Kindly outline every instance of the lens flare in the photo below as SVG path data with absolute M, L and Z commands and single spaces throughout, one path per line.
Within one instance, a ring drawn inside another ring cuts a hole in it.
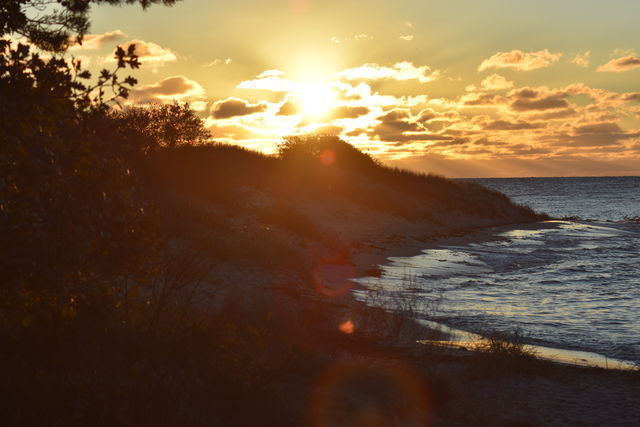
M 320 161 L 323 165 L 328 166 L 332 165 L 333 164 L 335 160 L 335 156 L 332 150 L 327 149 L 323 151 L 320 155 Z
M 375 359 L 361 360 L 345 360 L 337 363 L 324 372 L 315 385 L 310 404 L 310 425 L 320 427 L 340 425 L 359 426 L 384 426 L 388 425 L 429 426 L 433 420 L 433 407 L 429 391 L 420 374 L 398 360 L 387 359 L 383 363 L 380 357 L 376 363 Z
M 355 325 L 354 324 L 351 320 L 348 320 L 340 324 L 339 329 L 342 332 L 346 334 L 351 334 L 353 333 L 355 329 Z

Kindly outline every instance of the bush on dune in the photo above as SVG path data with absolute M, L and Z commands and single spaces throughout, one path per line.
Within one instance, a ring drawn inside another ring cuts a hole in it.
M 418 173 L 384 166 L 367 154 L 335 136 L 322 135 L 288 136 L 280 146 L 276 156 L 267 156 L 238 147 L 215 144 L 206 144 L 196 147 L 186 146 L 172 153 L 162 153 L 158 169 L 171 184 L 177 184 L 185 191 L 196 193 L 227 206 L 238 201 L 238 189 L 250 188 L 267 193 L 280 200 L 289 200 L 293 203 L 303 198 L 320 200 L 326 203 L 337 203 L 341 200 L 347 200 L 367 208 L 406 217 L 411 220 L 431 221 L 434 210 L 453 211 L 499 220 L 519 215 L 523 219 L 537 217 L 528 208 L 516 206 L 504 195 L 475 183 L 457 181 L 434 175 Z

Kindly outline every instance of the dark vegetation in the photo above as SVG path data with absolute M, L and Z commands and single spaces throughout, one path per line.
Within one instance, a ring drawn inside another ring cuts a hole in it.
M 33 46 L 0 40 L 0 353 L 0 425 L 199 425 L 306 424 L 318 408 L 308 411 L 309 388 L 347 345 L 357 355 L 376 352 L 386 313 L 358 307 L 351 315 L 375 324 L 368 335 L 335 332 L 349 299 L 312 299 L 313 253 L 343 251 L 336 258 L 348 258 L 349 241 L 329 230 L 305 208 L 305 201 L 327 206 L 356 205 L 365 215 L 373 211 L 442 228 L 451 214 L 481 219 L 482 225 L 538 219 L 529 209 L 515 206 L 503 195 L 473 184 L 388 168 L 339 139 L 325 136 L 287 137 L 277 156 L 266 156 L 232 146 L 208 143 L 210 136 L 188 106 L 177 104 L 118 109 L 114 101 L 123 100 L 136 79 L 118 77 L 121 70 L 140 66 L 133 50 L 116 49 L 116 70 L 104 70 L 92 85 L 90 72 L 55 52 L 63 52 L 71 39 L 81 40 L 88 28 L 87 14 L 91 3 L 129 4 L 136 0 L 73 0 L 49 4 L 54 12 L 35 18 L 26 12 L 50 2 L 9 0 L 0 4 L 0 36 L 25 35 Z M 382 391 L 393 376 L 408 377 L 403 369 L 390 370 L 351 366 L 345 387 Z M 424 403 L 417 397 L 393 404 L 389 411 L 403 411 L 411 424 L 426 420 L 412 410 Z M 173 0 L 140 0 L 142 7 L 154 3 L 173 4 Z M 398 362 L 400 356 L 393 352 L 377 361 Z M 317 397 L 319 409 L 331 404 L 330 398 Z M 54 55 L 45 61 L 35 47 Z

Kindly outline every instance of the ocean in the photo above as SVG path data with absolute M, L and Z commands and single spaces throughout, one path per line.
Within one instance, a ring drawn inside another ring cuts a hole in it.
M 366 301 L 376 301 L 394 309 L 393 304 L 405 305 L 409 299 L 421 317 L 461 330 L 485 335 L 494 331 L 509 333 L 516 331 L 528 343 L 544 347 L 594 353 L 609 358 L 640 364 L 640 177 L 590 177 L 586 178 L 542 178 L 478 179 L 473 181 L 504 193 L 517 202 L 558 219 L 542 223 L 492 229 L 479 240 L 470 237 L 468 242 L 460 244 L 434 244 L 415 256 L 390 258 L 381 277 L 357 279 L 370 290 L 354 291 L 356 298 Z M 377 293 L 376 298 L 371 298 L 372 291 Z

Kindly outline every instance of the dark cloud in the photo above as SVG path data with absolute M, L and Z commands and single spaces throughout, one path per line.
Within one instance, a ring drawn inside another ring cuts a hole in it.
M 326 125 L 313 130 L 312 134 L 316 134 L 329 135 L 336 136 L 340 136 L 344 129 L 342 127 L 334 125 Z
M 425 133 L 406 134 L 398 135 L 393 145 L 396 146 L 400 146 L 405 145 L 412 142 L 416 142 L 423 141 L 421 142 L 436 141 L 443 141 L 448 142 L 456 140 L 457 141 L 462 141 L 466 142 L 467 140 L 463 138 L 455 138 L 451 136 L 444 135 L 432 133 L 424 132 Z
M 375 127 L 378 132 L 419 132 L 425 130 L 421 126 L 411 120 L 411 114 L 406 110 L 394 109 L 376 119 L 382 122 Z
M 463 97 L 463 104 L 469 106 L 479 106 L 492 105 L 499 104 L 502 99 L 500 95 L 489 94 L 483 93 L 474 94 Z
M 453 124 L 453 122 L 448 120 L 443 120 L 435 119 L 427 122 L 423 124 L 424 127 L 429 130 L 433 132 L 437 132 L 442 130 L 445 129 Z
M 581 126 L 575 127 L 575 132 L 578 134 L 620 134 L 622 130 L 616 123 L 597 123 Z
M 623 98 L 626 101 L 640 102 L 640 92 L 635 92 L 633 93 L 629 93 L 624 95 Z
M 525 111 L 546 110 L 566 108 L 570 105 L 565 98 L 567 98 L 568 94 L 564 92 L 560 92 L 556 93 L 543 89 L 538 90 L 529 88 L 525 88 L 512 92 L 509 97 L 513 101 L 510 105 L 511 109 L 518 111 Z
M 561 119 L 578 115 L 577 111 L 571 108 L 566 109 L 553 111 L 531 115 L 527 116 L 532 120 L 550 120 Z
M 265 104 L 257 103 L 259 104 L 251 104 L 244 100 L 236 98 L 230 98 L 214 103 L 211 110 L 212 114 L 215 119 L 226 119 L 237 116 L 242 116 L 266 111 L 267 107 Z
M 417 121 L 421 123 L 434 119 L 438 117 L 438 115 L 434 110 L 430 109 L 424 109 L 418 114 Z
M 390 142 L 397 146 L 404 145 L 411 142 L 428 141 L 450 141 L 455 138 L 450 136 L 432 132 L 415 122 L 409 111 L 402 109 L 394 109 L 377 118 L 381 123 L 365 131 L 369 137 L 377 137 L 381 140 Z M 355 136 L 359 135 L 363 132 L 359 130 L 356 132 L 350 132 L 345 136 Z
M 512 122 L 504 120 L 497 120 L 485 124 L 483 127 L 486 130 L 506 130 L 510 131 L 519 130 L 525 130 L 538 129 L 546 127 L 546 123 L 521 121 Z
M 561 97 L 557 96 L 551 96 L 535 100 L 531 100 L 521 99 L 514 101 L 511 105 L 511 109 L 518 111 L 543 110 L 556 109 L 567 108 L 569 105 L 567 101 Z
M 524 156 L 538 155 L 542 155 L 551 153 L 551 150 L 547 148 L 537 147 L 533 147 L 529 145 L 525 144 L 514 144 L 506 147 L 506 150 L 509 155 Z
M 138 89 L 133 89 L 130 93 L 130 100 L 143 103 L 168 99 L 183 99 L 191 97 L 197 98 L 204 96 L 204 89 L 198 83 L 183 76 L 173 76 L 162 80 L 154 84 L 144 86 Z
M 351 119 L 368 114 L 370 111 L 367 107 L 361 106 L 341 106 L 336 108 L 332 110 L 331 117 L 334 119 L 346 119 L 350 118 Z
M 475 145 L 484 146 L 503 146 L 508 144 L 508 143 L 501 141 L 496 141 L 490 140 L 486 137 L 482 137 L 473 141 L 474 146 Z
M 633 133 L 625 132 L 615 123 L 604 123 L 593 123 L 575 127 L 569 132 L 550 135 L 546 138 L 551 140 L 551 144 L 557 146 L 586 147 L 599 147 L 620 146 L 622 141 L 640 137 L 640 133 Z
M 434 143 L 429 147 L 438 148 L 453 147 L 458 146 L 462 146 L 468 143 L 469 141 L 468 139 L 464 138 L 459 138 L 455 139 L 451 139 L 446 141 L 439 141 Z
M 286 116 L 293 115 L 297 114 L 299 110 L 295 103 L 292 101 L 287 101 L 281 105 L 279 109 L 277 114 L 279 115 Z
M 366 129 L 355 129 L 345 133 L 344 135 L 350 137 L 356 137 L 361 135 L 366 134 Z

